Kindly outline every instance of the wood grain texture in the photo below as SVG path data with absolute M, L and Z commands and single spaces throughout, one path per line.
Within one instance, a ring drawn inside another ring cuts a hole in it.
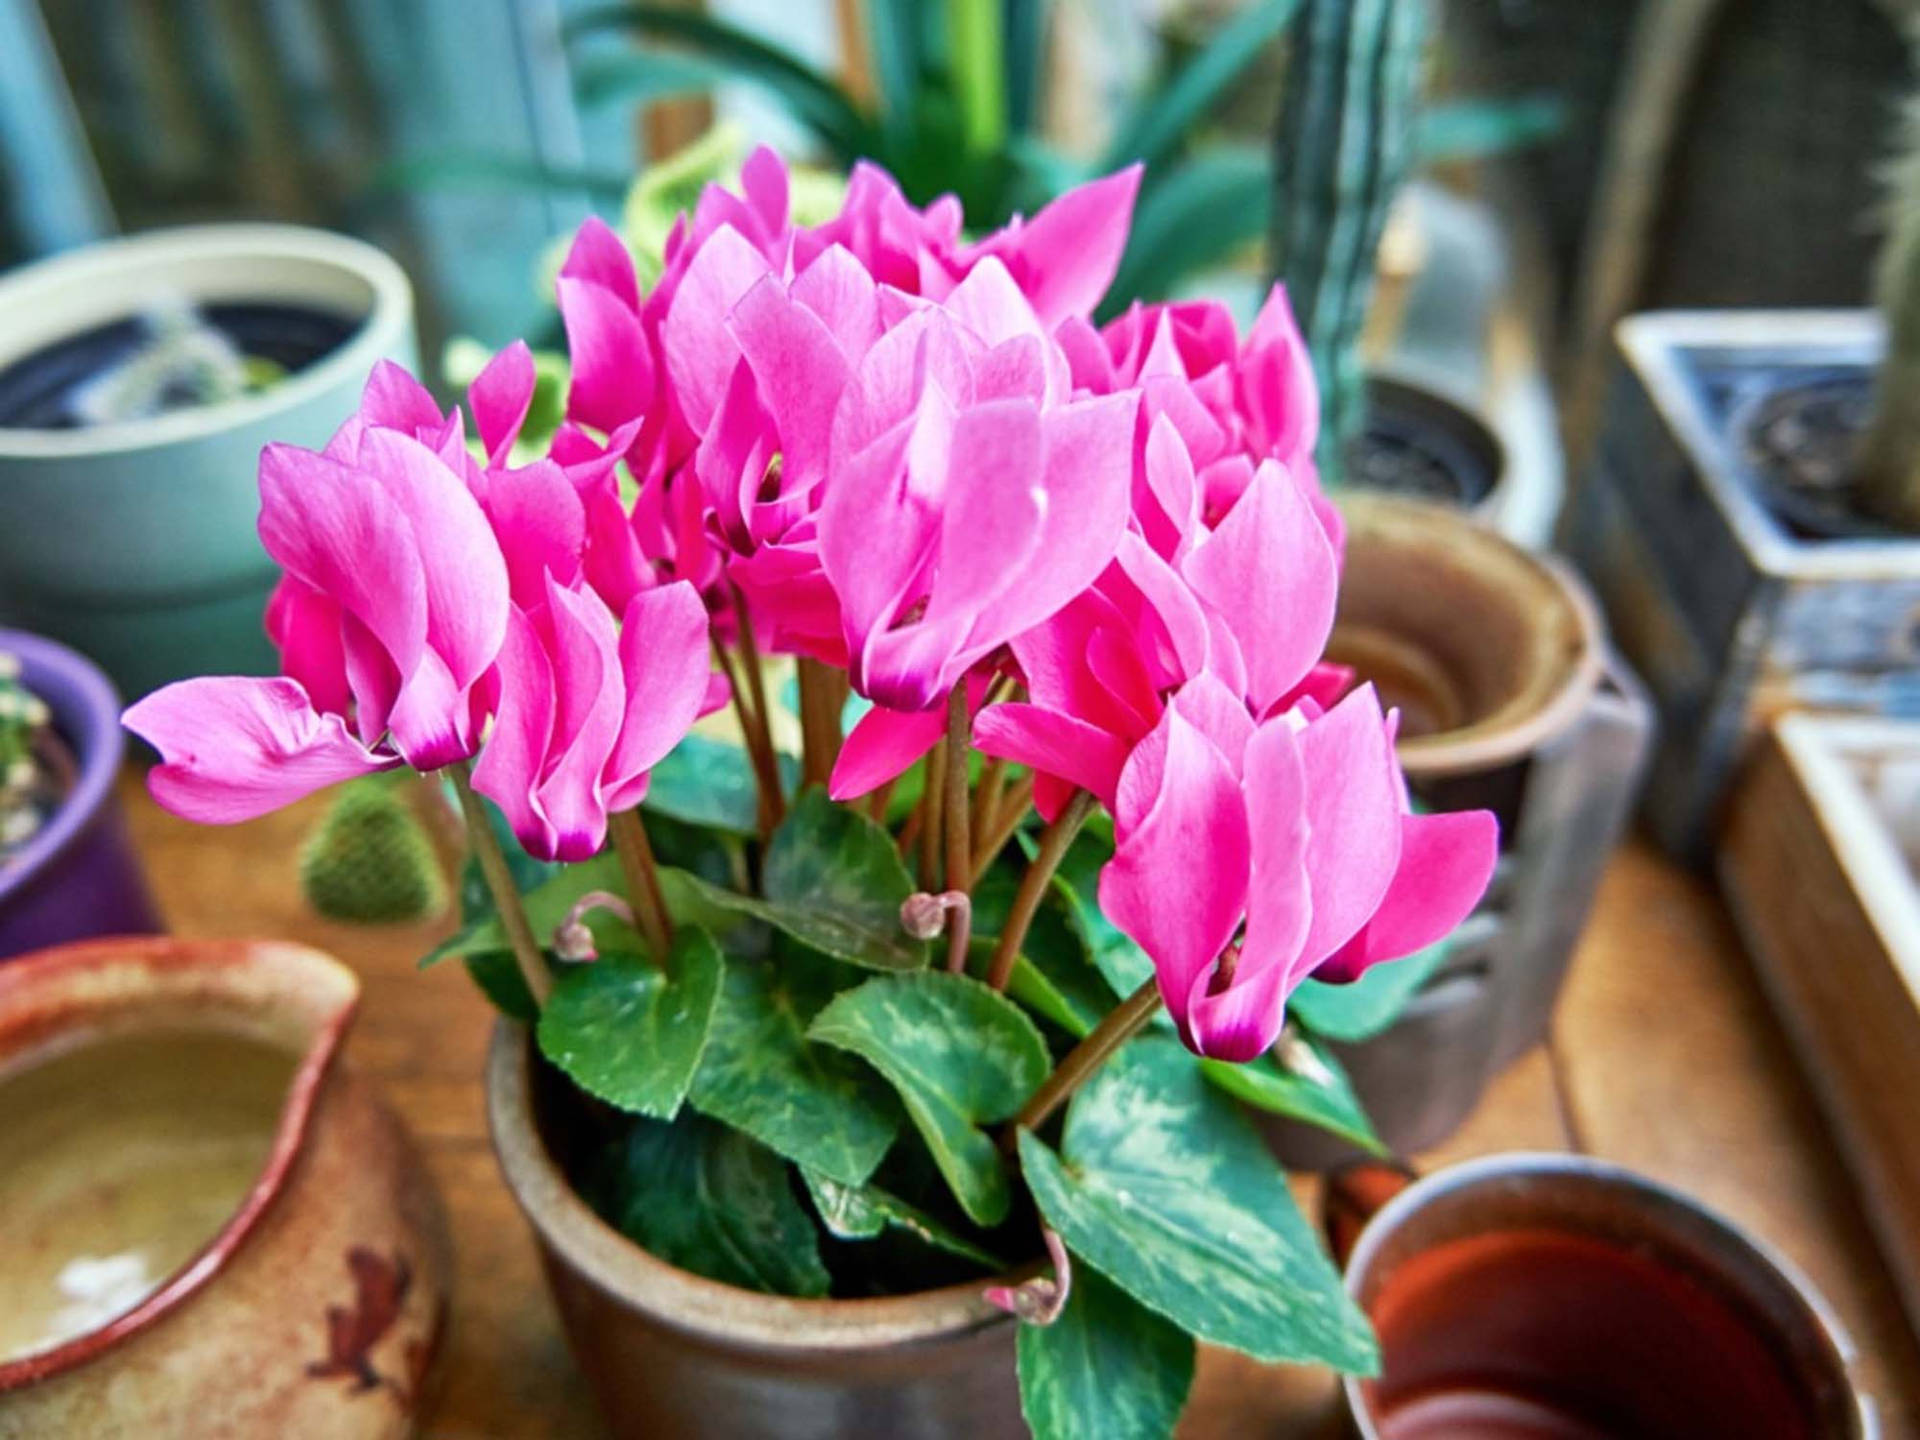
M 1719 865 L 1724 885 L 1766 988 L 1810 1078 L 1898 1280 L 1910 1317 L 1920 1317 L 1920 1128 L 1914 1125 L 1914 1097 L 1920 1094 L 1920 890 L 1886 818 L 1868 794 L 1876 766 L 1899 755 L 1909 767 L 1920 762 L 1920 724 L 1795 715 L 1772 728 L 1734 796 Z
M 1716 899 L 1635 842 L 1614 859 L 1574 966 L 1552 1049 L 1534 1049 L 1499 1078 L 1466 1126 L 1423 1164 L 1439 1164 L 1497 1150 L 1570 1148 L 1567 1114 L 1592 1151 L 1682 1185 L 1754 1229 L 1800 1264 L 1826 1294 L 1865 1352 L 1867 1375 L 1889 1416 L 1889 1438 L 1920 1434 L 1920 1361 L 1841 1167 Z M 447 924 L 360 929 L 320 921 L 300 901 L 294 854 L 325 804 L 316 800 L 242 827 L 205 830 L 161 813 L 131 776 L 122 792 L 168 922 L 183 934 L 279 936 L 321 946 L 354 966 L 365 983 L 364 1005 L 348 1049 L 350 1063 L 377 1080 L 420 1140 L 452 1213 L 456 1256 L 455 1310 L 441 1401 L 425 1433 L 431 1437 L 593 1440 L 603 1433 L 565 1346 L 528 1232 L 497 1173 L 486 1135 L 479 1075 L 490 1011 L 456 966 L 419 974 L 414 964 Z M 1205 1351 L 1181 1440 L 1327 1436 L 1337 1394 L 1330 1376 L 1298 1367 L 1262 1366 L 1227 1352 Z M 1312 1182 L 1296 1187 L 1312 1214 Z

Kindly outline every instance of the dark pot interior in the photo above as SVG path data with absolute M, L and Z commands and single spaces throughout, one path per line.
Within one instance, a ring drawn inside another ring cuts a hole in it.
M 1363 429 L 1347 447 L 1343 485 L 1370 493 L 1390 494 L 1470 510 L 1490 497 L 1504 468 L 1502 447 L 1487 425 L 1460 406 L 1426 389 L 1377 375 L 1368 380 L 1368 410 Z
M 1741 463 L 1734 467 L 1779 524 L 1801 540 L 1909 540 L 1913 536 L 1864 510 L 1858 503 L 1856 459 L 1874 412 L 1875 370 L 1865 365 L 1776 366 L 1744 376 L 1728 422 L 1732 448 Z
M 129 316 L 55 342 L 0 368 L 0 429 L 71 429 L 84 423 L 72 410 L 77 391 L 92 379 L 126 360 L 148 340 L 148 328 L 139 317 Z M 270 302 L 221 302 L 198 307 L 199 317 L 230 340 L 243 355 L 268 360 L 292 375 L 321 360 L 344 344 L 364 323 L 362 319 L 307 306 Z

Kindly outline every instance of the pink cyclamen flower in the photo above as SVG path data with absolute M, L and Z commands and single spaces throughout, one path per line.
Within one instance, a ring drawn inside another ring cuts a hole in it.
M 173 811 L 194 819 L 228 823 L 261 815 L 334 781 L 401 763 L 430 771 L 475 753 L 485 717 L 480 691 L 505 637 L 510 606 L 508 567 L 485 513 L 460 472 L 407 429 L 428 420 L 397 368 L 375 370 L 362 409 L 320 454 L 281 444 L 267 447 L 260 468 L 262 542 L 286 573 L 270 607 L 269 628 L 282 650 L 285 678 L 205 677 L 169 686 L 128 709 L 124 722 L 160 750 L 163 762 L 151 779 L 156 796 Z
M 544 860 L 579 861 L 595 855 L 605 840 L 608 813 L 636 806 L 646 793 L 650 770 L 679 742 L 696 719 L 725 698 L 711 683 L 706 610 L 694 588 L 682 581 L 636 594 L 619 624 L 598 594 L 584 587 L 569 589 L 548 578 L 540 605 L 512 610 L 498 664 L 499 698 L 495 724 L 473 772 L 474 789 L 496 801 L 526 851 Z
M 1386 722 L 1370 686 L 1361 688 L 1324 715 L 1309 717 L 1306 708 L 1259 724 L 1183 691 L 1128 761 L 1115 798 L 1116 853 L 1100 878 L 1100 907 L 1152 958 L 1161 994 L 1187 1046 L 1207 1057 L 1244 1063 L 1267 1051 L 1281 1032 L 1287 998 L 1310 975 L 1349 981 L 1374 964 L 1411 953 L 1443 937 L 1471 911 L 1492 875 L 1498 842 L 1494 817 L 1483 811 L 1422 816 L 1409 813 Z

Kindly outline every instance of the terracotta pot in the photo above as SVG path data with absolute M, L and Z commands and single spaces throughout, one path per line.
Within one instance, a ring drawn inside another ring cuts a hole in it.
M 1659 1440 L 1725 1435 L 1750 1440 L 1872 1440 L 1880 1434 L 1875 1408 L 1853 1380 L 1856 1350 L 1820 1296 L 1782 1257 L 1690 1198 L 1627 1170 L 1580 1155 L 1512 1154 L 1484 1157 L 1413 1182 L 1373 1165 L 1342 1173 L 1327 1188 L 1327 1231 L 1345 1269 L 1348 1292 L 1374 1323 L 1383 1350 L 1380 1376 L 1343 1382 L 1345 1416 L 1352 1434 L 1366 1440 L 1477 1434 L 1568 1436 L 1628 1434 Z
M 1542 1039 L 1605 862 L 1626 823 L 1648 745 L 1651 713 L 1635 679 L 1610 656 L 1596 608 L 1577 578 L 1556 560 L 1531 554 L 1453 510 L 1403 499 L 1351 493 L 1340 498 L 1349 533 L 1338 616 L 1327 654 L 1378 687 L 1383 704 L 1401 710 L 1398 753 L 1416 798 L 1434 810 L 1492 809 L 1501 825 L 1501 860 L 1485 900 L 1459 933 L 1452 953 L 1394 1027 L 1365 1041 L 1333 1044 L 1385 1142 L 1404 1154 L 1439 1144 L 1466 1118 L 1497 1071 Z M 1283 1158 L 1295 1168 L 1325 1168 L 1355 1153 L 1322 1133 L 1266 1120 Z
M 0 1279 L 0 1437 L 13 1440 L 60 1435 L 398 1437 L 413 1432 L 445 1323 L 450 1262 L 443 1210 L 402 1126 L 337 1055 L 357 1003 L 358 981 L 343 965 L 312 949 L 270 942 L 108 939 L 33 953 L 0 969 L 0 1221 L 10 1259 Z
M 1022 1433 L 1014 1360 L 1015 1322 L 985 1302 L 978 1282 L 894 1299 L 802 1300 L 749 1292 L 693 1275 L 655 1258 L 601 1220 L 577 1194 L 548 1147 L 564 1144 L 560 1083 L 535 1062 L 524 1027 L 503 1020 L 496 1030 L 486 1069 L 492 1137 L 507 1181 L 533 1230 L 573 1349 L 615 1434 L 657 1440 L 692 1437 L 822 1440 L 857 1435 L 903 1440 L 979 1439 Z

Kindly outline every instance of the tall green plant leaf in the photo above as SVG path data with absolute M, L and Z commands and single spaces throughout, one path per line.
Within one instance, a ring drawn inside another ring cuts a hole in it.
M 742 746 L 696 734 L 686 736 L 650 773 L 648 788 L 643 804 L 646 809 L 692 825 L 720 829 L 744 838 L 758 835 L 757 784 L 751 762 Z M 789 791 L 796 786 L 800 769 L 791 756 L 780 755 L 783 784 Z
M 1206 46 L 1156 95 L 1120 124 L 1100 169 L 1113 170 L 1139 159 L 1152 168 L 1162 163 L 1287 24 L 1299 6 L 1299 0 L 1252 0 L 1225 22 Z
M 536 1035 L 542 1053 L 583 1090 L 623 1110 L 666 1120 L 677 1114 L 706 1045 L 722 982 L 723 959 L 712 937 L 696 927 L 682 925 L 675 934 L 668 971 L 636 955 L 602 955 L 596 962 L 564 969 L 539 1017 Z
M 666 5 L 622 4 L 589 11 L 567 24 L 567 38 L 620 31 L 680 46 L 725 65 L 737 78 L 762 85 L 781 97 L 798 120 L 812 129 L 844 165 L 873 150 L 876 137 L 869 119 L 844 90 L 791 52 L 737 26 L 695 12 Z
M 892 1084 L 962 1207 L 973 1221 L 990 1229 L 1006 1218 L 1012 1201 L 1004 1160 L 982 1126 L 1012 1117 L 1045 1077 L 1050 1061 L 1043 1039 L 1031 1020 L 1011 1002 L 975 979 L 941 972 L 877 977 L 839 996 L 816 1017 L 808 1032 L 813 1039 L 852 1052 L 868 1062 Z
M 808 1024 L 858 973 L 788 942 L 781 943 L 775 963 L 729 962 L 702 1056 L 688 1094 L 693 1107 L 750 1134 L 775 1151 L 846 1185 L 864 1184 L 881 1161 L 898 1128 L 898 1112 L 884 1086 L 853 1058 L 807 1037 Z
M 1012 136 L 1023 136 L 1034 128 L 1039 115 L 1042 78 L 1045 72 L 1047 22 L 1051 7 L 1047 0 L 1003 0 L 1003 48 L 1008 126 Z
M 1291 1065 L 1283 1065 L 1272 1052 L 1241 1065 L 1211 1060 L 1201 1061 L 1202 1072 L 1218 1089 L 1251 1106 L 1323 1129 L 1376 1156 L 1386 1152 L 1345 1071 L 1324 1045 L 1297 1033 L 1282 1042 Z
M 955 94 L 960 106 L 964 137 L 969 148 L 978 154 L 995 153 L 1004 143 L 1007 133 L 1005 55 L 1001 0 L 948 0 L 949 52 Z
M 1269 219 L 1271 168 L 1265 153 L 1252 147 L 1223 145 L 1199 154 L 1144 189 L 1136 208 L 1134 225 L 1114 283 L 1101 310 L 1102 319 L 1117 313 L 1134 300 L 1165 299 L 1179 279 L 1206 265 L 1222 262 L 1261 236 Z
M 1026 1130 L 1018 1142 L 1023 1171 L 1043 1215 L 1076 1256 L 1194 1336 L 1269 1361 L 1324 1363 L 1349 1372 L 1373 1373 L 1379 1361 L 1371 1331 L 1292 1200 L 1284 1172 L 1234 1103 L 1206 1083 L 1193 1057 L 1170 1036 L 1150 1033 L 1130 1041 L 1085 1084 L 1070 1105 L 1059 1154 Z
M 707 92 L 729 76 L 727 70 L 720 65 L 688 55 L 632 50 L 584 56 L 572 65 L 574 93 L 579 105 L 590 108 L 616 101 L 643 104 L 679 95 Z
M 1057 1320 L 1049 1326 L 1022 1324 L 1016 1343 L 1023 1414 L 1035 1440 L 1160 1440 L 1172 1434 L 1193 1379 L 1196 1351 L 1193 1338 L 1087 1266 L 1075 1266 L 1069 1302 Z
M 807 1297 L 825 1296 L 831 1280 L 818 1252 L 817 1229 L 793 1190 L 788 1168 L 774 1153 L 744 1135 L 690 1113 L 671 1123 L 636 1119 L 631 1132 L 616 1146 L 600 1179 L 608 1218 L 624 1233 L 662 1260 L 716 1281 L 766 1293 Z

